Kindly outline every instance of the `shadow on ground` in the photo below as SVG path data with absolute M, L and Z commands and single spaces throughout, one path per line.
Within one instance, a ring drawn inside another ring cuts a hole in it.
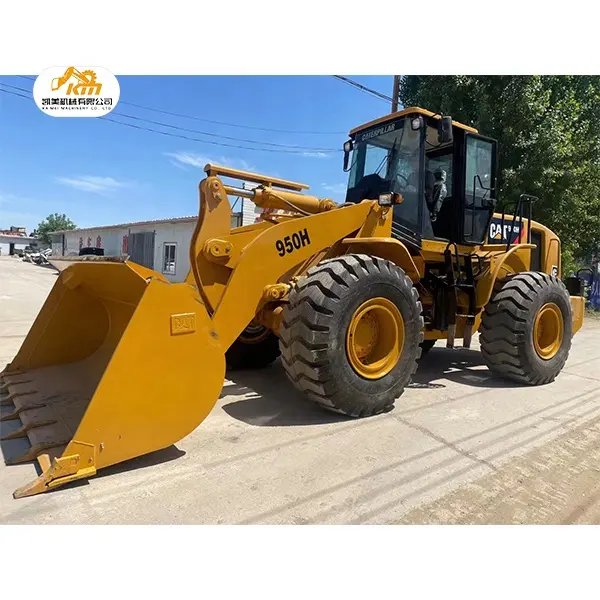
M 307 400 L 294 388 L 285 375 L 280 363 L 276 361 L 272 366 L 254 371 L 239 371 L 228 373 L 227 378 L 234 383 L 223 388 L 222 396 L 243 396 L 245 398 L 224 404 L 223 409 L 231 417 L 255 426 L 289 426 L 314 425 L 350 421 L 351 418 L 324 410 L 317 405 Z
M 503 388 L 510 389 L 524 386 L 514 382 L 493 376 L 487 367 L 479 350 L 474 350 L 461 348 L 449 349 L 441 346 L 432 349 L 420 359 L 418 371 L 413 375 L 412 383 L 407 387 L 421 389 L 433 389 L 445 387 L 444 380 L 463 385 L 485 388 Z
M 324 424 L 354 420 L 345 416 L 329 412 L 307 400 L 288 381 L 280 364 L 277 360 L 273 365 L 267 368 L 254 371 L 243 371 L 229 372 L 226 377 L 233 383 L 224 387 L 220 397 L 240 396 L 240 398 L 226 403 L 222 409 L 230 416 L 251 425 L 258 426 L 295 426 Z M 419 368 L 413 377 L 409 389 L 435 389 L 444 388 L 450 382 L 477 388 L 514 388 L 520 385 L 493 376 L 487 368 L 479 351 L 460 348 L 454 349 L 441 347 L 430 350 L 420 361 Z

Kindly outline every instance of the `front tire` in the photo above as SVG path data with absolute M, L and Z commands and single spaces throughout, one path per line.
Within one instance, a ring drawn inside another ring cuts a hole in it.
M 509 277 L 498 283 L 494 294 L 485 310 L 482 320 L 480 340 L 482 355 L 491 371 L 503 377 L 529 385 L 540 385 L 552 382 L 562 370 L 568 357 L 572 339 L 572 316 L 569 293 L 560 279 L 541 272 L 524 272 Z
M 402 269 L 389 261 L 366 255 L 355 254 L 327 260 L 312 268 L 290 293 L 279 332 L 282 363 L 289 379 L 306 396 L 326 409 L 353 417 L 367 417 L 393 409 L 395 399 L 402 394 L 417 366 L 423 334 L 422 308 L 417 291 Z

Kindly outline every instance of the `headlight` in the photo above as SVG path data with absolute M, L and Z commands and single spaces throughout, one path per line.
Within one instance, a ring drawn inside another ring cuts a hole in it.
M 417 131 L 421 128 L 421 124 L 422 122 L 421 117 L 416 117 L 418 118 L 413 118 L 411 121 L 411 128 L 413 131 Z
M 390 193 L 380 194 L 378 202 L 380 206 L 391 206 L 393 201 L 393 195 Z

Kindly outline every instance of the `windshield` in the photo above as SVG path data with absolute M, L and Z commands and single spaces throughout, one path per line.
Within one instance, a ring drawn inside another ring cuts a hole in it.
M 381 180 L 388 182 L 385 191 L 396 191 L 401 193 L 401 189 L 408 185 L 417 183 L 420 157 L 419 152 L 420 131 L 412 131 L 408 120 L 403 120 L 398 121 L 358 135 L 355 146 L 349 180 L 349 188 L 366 188 L 364 179 L 374 182 Z
M 394 221 L 397 217 L 412 229 L 418 225 L 418 196 L 421 168 L 421 130 L 412 131 L 409 119 L 402 119 L 392 123 L 385 124 L 369 131 L 357 134 L 348 183 L 347 202 L 359 202 L 365 199 L 378 199 L 379 195 L 392 191 L 403 195 L 403 202 L 394 209 Z

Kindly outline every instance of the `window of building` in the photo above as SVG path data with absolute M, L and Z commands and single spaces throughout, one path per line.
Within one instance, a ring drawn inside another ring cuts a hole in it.
M 170 274 L 175 274 L 176 270 L 176 243 L 164 243 L 163 256 L 163 273 Z

